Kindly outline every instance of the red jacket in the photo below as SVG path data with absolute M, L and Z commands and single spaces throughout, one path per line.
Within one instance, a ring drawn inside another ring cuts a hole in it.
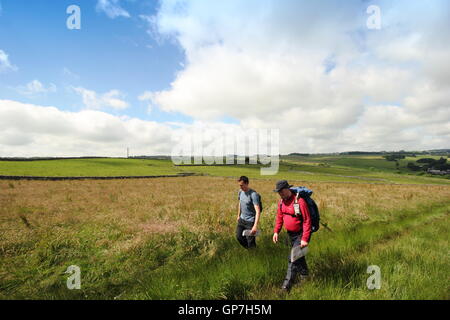
M 308 242 L 310 238 L 311 232 L 311 219 L 309 210 L 306 202 L 303 198 L 299 198 L 298 202 L 300 206 L 301 216 L 293 216 L 295 212 L 294 209 L 295 198 L 296 194 L 293 194 L 289 199 L 285 200 L 280 199 L 278 206 L 276 217 L 276 221 L 274 231 L 274 233 L 279 233 L 284 225 L 287 231 L 294 232 L 298 232 L 303 230 L 302 238 L 301 240 Z

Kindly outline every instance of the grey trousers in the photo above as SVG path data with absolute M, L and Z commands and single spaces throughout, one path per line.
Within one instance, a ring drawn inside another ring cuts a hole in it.
M 290 257 L 289 253 L 288 260 L 288 266 L 285 280 L 284 285 L 291 285 L 299 274 L 304 276 L 308 276 L 308 269 L 305 257 L 300 258 L 294 262 L 291 262 Z M 288 235 L 291 248 L 295 246 L 300 244 L 302 236 L 302 232 L 295 233 L 293 232 L 288 232 Z
M 239 221 L 236 230 L 236 237 L 238 241 L 243 247 L 247 249 L 254 248 L 256 247 L 256 238 L 253 236 L 247 236 L 247 237 L 242 235 L 243 231 L 247 229 L 252 229 L 254 223 L 253 222 L 249 222 L 242 219 L 239 219 Z

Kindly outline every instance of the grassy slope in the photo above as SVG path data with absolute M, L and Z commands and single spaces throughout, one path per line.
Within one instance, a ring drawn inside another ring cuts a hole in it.
M 425 184 L 449 184 L 449 179 L 395 173 L 395 164 L 375 157 L 291 157 L 282 163 L 278 175 L 262 177 L 258 166 L 202 167 L 174 167 L 170 161 L 123 159 L 88 159 L 23 162 L 0 162 L 0 175 L 102 176 L 175 174 L 181 172 L 208 173 L 216 178 L 203 177 L 153 181 L 52 183 L 16 182 L 2 182 L 0 226 L 4 238 L 0 242 L 0 298 L 79 298 L 122 299 L 196 298 L 315 299 L 377 298 L 398 299 L 427 298 L 448 299 L 448 288 L 444 280 L 448 278 L 448 255 L 442 248 L 448 247 L 448 190 L 446 186 L 389 186 L 384 183 Z M 324 219 L 333 229 L 332 233 L 322 230 L 314 236 L 309 261 L 314 277 L 301 288 L 295 288 L 287 298 L 277 290 L 286 267 L 287 248 L 282 245 L 275 246 L 270 239 L 276 196 L 270 192 L 276 179 L 286 178 L 295 184 L 305 184 L 313 189 Z M 258 241 L 260 247 L 242 260 L 242 250 L 233 239 L 235 179 L 224 179 L 219 176 L 234 177 L 241 175 L 250 176 L 256 189 L 262 193 L 267 213 L 262 221 L 263 234 Z M 80 265 L 83 274 L 81 291 L 68 291 L 65 287 L 65 270 L 69 264 Z M 382 290 L 371 291 L 365 288 L 366 269 L 369 264 L 380 265 L 382 272 Z M 164 187 L 183 195 L 183 201 L 169 199 Z M 198 196 L 212 191 L 214 200 L 223 198 L 223 208 L 216 202 Z M 378 203 L 380 191 L 386 199 Z M 25 226 L 23 216 L 31 225 L 30 229 Z M 325 181 L 342 182 L 331 185 Z M 172 214 L 182 212 L 183 216 Z
M 343 176 L 347 177 L 352 176 L 358 176 L 360 180 L 370 180 L 383 182 L 406 183 L 449 183 L 448 177 L 439 177 L 430 175 L 423 172 L 413 172 L 406 168 L 408 162 L 419 160 L 419 157 L 415 158 L 410 157 L 399 161 L 400 165 L 398 170 L 394 162 L 386 160 L 380 156 L 339 156 L 335 157 L 325 156 L 305 157 L 289 156 L 284 158 L 287 164 L 295 165 L 304 171 L 318 173 Z M 433 156 L 429 156 L 438 159 L 439 157 Z
M 127 176 L 176 174 L 182 172 L 192 172 L 217 176 L 236 177 L 244 174 L 254 178 L 280 179 L 285 178 L 306 181 L 330 181 L 341 182 L 345 181 L 375 183 L 435 184 L 450 184 L 450 179 L 412 174 L 397 174 L 394 163 L 372 157 L 288 157 L 281 162 L 278 174 L 271 176 L 261 176 L 260 166 L 246 166 L 238 165 L 222 167 L 224 166 L 181 167 L 174 166 L 169 160 L 114 159 L 80 159 L 22 162 L 0 161 L 0 175 L 66 176 Z
M 3 237 L 0 243 L 0 298 L 153 299 L 193 298 L 200 299 L 264 298 L 285 299 L 311 298 L 316 299 L 376 298 L 399 299 L 429 298 L 448 299 L 448 271 L 448 239 L 449 189 L 445 186 L 422 186 L 310 183 L 325 221 L 334 231 L 321 230 L 314 235 L 308 260 L 313 276 L 309 283 L 294 289 L 287 298 L 278 289 L 285 272 L 288 249 L 281 243 L 277 245 L 270 243 L 277 195 L 271 192 L 273 181 L 254 180 L 251 185 L 263 195 L 265 211 L 261 221 L 262 236 L 258 240 L 258 250 L 246 253 L 234 240 L 236 181 L 232 179 L 205 177 L 182 178 L 129 181 L 26 182 L 0 182 L 0 224 Z M 74 263 L 82 269 L 82 291 L 66 290 L 64 270 Z M 374 291 L 366 290 L 365 283 L 367 265 L 379 264 L 382 274 L 382 289 Z M 25 226 L 24 217 L 30 226 Z
M 55 160 L 33 161 L 26 162 L 20 161 L 0 161 L 0 175 L 6 175 L 43 176 L 128 176 L 156 175 L 175 174 L 179 172 L 169 161 L 159 160 L 123 159 L 111 159 L 106 158 L 102 159 L 75 159 Z
M 362 226 L 354 226 L 353 230 L 343 229 L 334 234 L 319 234 L 308 258 L 312 275 L 311 279 L 303 285 L 295 287 L 289 295 L 285 295 L 278 288 L 283 279 L 286 266 L 286 257 L 289 251 L 281 244 L 278 249 L 267 237 L 260 241 L 261 250 L 250 252 L 244 260 L 239 249 L 224 241 L 221 254 L 215 260 L 206 258 L 195 263 L 189 261 L 181 262 L 178 266 L 163 268 L 144 277 L 141 292 L 131 295 L 132 298 L 168 298 L 179 297 L 191 299 L 356 299 L 448 299 L 447 283 L 441 280 L 448 277 L 447 265 L 450 261 L 446 252 L 440 249 L 442 245 L 448 246 L 448 223 L 449 206 L 445 208 L 437 208 L 428 216 L 418 216 L 410 212 L 400 219 Z M 368 266 L 374 264 L 379 265 L 382 273 L 382 289 L 373 291 L 366 288 L 367 275 L 366 270 Z M 430 237 L 434 238 L 433 242 L 429 241 Z M 170 283 L 163 279 L 171 279 Z

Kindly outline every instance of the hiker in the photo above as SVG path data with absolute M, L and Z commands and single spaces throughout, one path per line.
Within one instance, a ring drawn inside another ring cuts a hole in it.
M 247 249 L 254 248 L 256 247 L 256 241 L 255 237 L 262 207 L 261 204 L 261 197 L 257 192 L 249 188 L 249 179 L 245 176 L 241 176 L 238 180 L 240 188 L 238 195 L 239 206 L 238 210 L 236 234 L 237 239 L 242 246 Z M 243 236 L 243 230 L 251 230 L 252 236 Z
M 274 192 L 278 192 L 281 198 L 278 205 L 273 237 L 273 242 L 277 243 L 282 226 L 284 225 L 290 241 L 291 247 L 299 245 L 302 248 L 307 247 L 310 240 L 312 228 L 310 211 L 306 202 L 303 198 L 296 199 L 298 195 L 289 189 L 292 187 L 286 180 L 277 181 Z M 288 265 L 286 277 L 281 288 L 284 290 L 289 291 L 299 275 L 301 280 L 307 279 L 308 271 L 305 255 L 292 263 L 291 258 L 289 255 L 288 261 Z M 296 201 L 299 204 L 300 214 L 296 214 L 295 209 Z

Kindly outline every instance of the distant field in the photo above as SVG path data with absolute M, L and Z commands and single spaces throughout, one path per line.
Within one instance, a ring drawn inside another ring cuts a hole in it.
M 175 174 L 180 172 L 170 161 L 160 160 L 121 159 L 103 158 L 105 159 L 74 159 L 54 160 L 32 161 L 0 161 L 0 175 L 46 176 L 135 176 L 156 175 Z
M 348 182 L 422 184 L 450 184 L 450 178 L 432 176 L 427 174 L 419 175 L 402 168 L 398 173 L 395 167 L 395 163 L 387 161 L 381 158 L 367 157 L 345 157 L 287 157 L 282 159 L 278 174 L 271 176 L 260 176 L 260 166 L 255 165 L 211 166 L 176 166 L 169 160 L 116 159 L 76 159 L 33 161 L 0 161 L 0 175 L 41 176 L 135 176 L 158 175 L 171 175 L 190 172 L 215 176 L 236 177 L 244 174 L 254 178 L 261 178 L 270 179 L 274 178 L 293 179 L 305 181 Z
M 296 165 L 298 170 L 323 174 L 345 176 L 343 177 L 354 176 L 358 176 L 361 180 L 380 179 L 385 182 L 402 183 L 448 183 L 450 176 L 435 176 L 422 172 L 413 172 L 406 167 L 409 162 L 414 162 L 422 158 L 432 158 L 439 159 L 439 156 L 434 156 L 408 157 L 399 161 L 399 167 L 397 170 L 395 162 L 386 160 L 381 156 L 294 156 L 296 157 L 289 156 L 285 158 L 285 165 L 291 164 Z
M 359 169 L 363 171 L 382 172 L 397 172 L 395 161 L 388 161 L 381 156 L 365 156 L 359 155 L 357 156 L 343 155 L 341 156 L 314 156 L 294 157 L 290 156 L 286 157 L 287 160 L 306 164 L 313 163 L 317 165 L 320 164 L 335 167 Z M 422 158 L 432 158 L 438 160 L 440 156 L 427 156 L 409 157 L 398 160 L 400 165 L 399 168 L 401 173 L 407 173 L 413 175 L 418 175 L 418 172 L 413 172 L 406 167 L 409 162 L 414 162 Z
M 234 178 L 199 177 L 98 181 L 0 181 L 0 299 L 24 298 L 29 299 L 370 299 L 448 299 L 449 259 L 449 239 L 450 187 L 442 185 L 398 185 L 289 181 L 297 185 L 303 184 L 312 189 L 322 214 L 322 219 L 332 231 L 323 228 L 312 238 L 308 260 L 312 278 L 302 286 L 294 288 L 287 296 L 278 289 L 285 275 L 288 249 L 284 244 L 285 231 L 279 244 L 275 245 L 271 240 L 277 197 L 272 191 L 276 178 L 251 180 L 251 186 L 261 193 L 265 208 L 261 221 L 262 234 L 258 241 L 258 248 L 253 252 L 245 252 L 234 239 L 237 183 Z M 70 264 L 81 267 L 81 290 L 67 290 L 65 271 Z M 381 269 L 382 281 L 380 290 L 368 290 L 366 285 L 368 265 L 378 265 Z

